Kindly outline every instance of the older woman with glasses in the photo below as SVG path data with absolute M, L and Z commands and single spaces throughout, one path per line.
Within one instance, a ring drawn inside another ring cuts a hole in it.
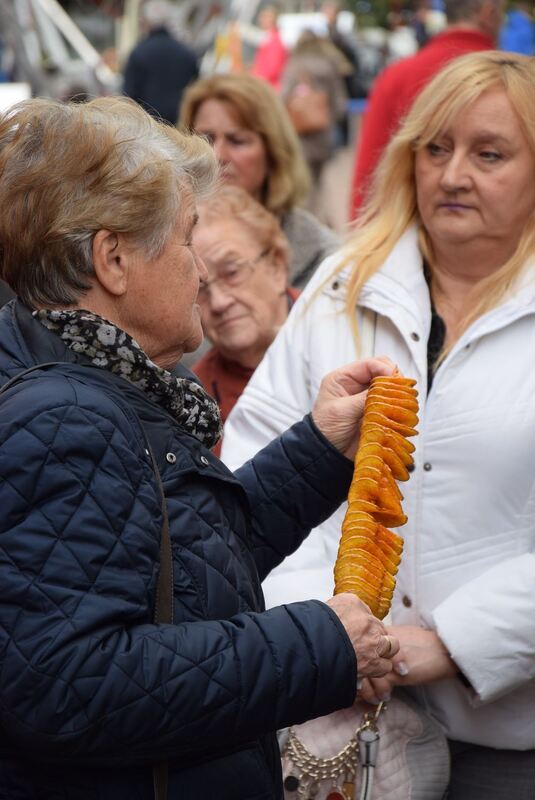
M 288 286 L 288 244 L 276 218 L 244 190 L 233 186 L 224 186 L 199 207 L 199 222 L 194 231 L 193 243 L 196 251 L 202 258 L 208 272 L 208 279 L 200 287 L 198 298 L 204 332 L 213 347 L 191 367 L 218 403 L 224 422 L 285 319 L 299 291 Z M 215 452 L 219 453 L 222 444 L 218 443 Z

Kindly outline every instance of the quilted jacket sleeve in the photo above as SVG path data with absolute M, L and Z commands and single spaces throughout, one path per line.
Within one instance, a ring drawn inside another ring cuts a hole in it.
M 302 422 L 297 423 L 267 446 L 235 473 L 248 493 L 253 515 L 253 545 L 257 566 L 261 580 L 288 555 L 294 552 L 312 529 L 329 518 L 338 507 L 347 497 L 354 465 L 331 445 L 314 424 L 311 416 L 307 415 Z
M 355 695 L 356 663 L 348 638 L 331 609 L 316 601 L 293 604 L 262 613 L 242 613 L 228 620 L 187 622 L 176 625 L 151 625 L 160 526 L 159 503 L 151 469 L 118 410 L 69 397 L 63 403 L 54 389 L 45 397 L 35 381 L 34 389 L 25 388 L 24 403 L 16 391 L 0 404 L 1 459 L 0 464 L 0 558 L 3 578 L 0 599 L 0 723 L 13 744 L 42 757 L 113 763 L 144 763 L 171 756 L 179 761 L 251 740 L 259 734 L 352 704 Z

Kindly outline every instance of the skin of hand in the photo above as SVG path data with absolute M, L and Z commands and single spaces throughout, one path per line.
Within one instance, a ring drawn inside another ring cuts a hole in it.
M 353 362 L 329 373 L 323 378 L 312 412 L 312 417 L 316 425 L 325 437 L 340 451 L 349 458 L 354 458 L 358 444 L 358 433 L 363 414 L 367 391 L 372 378 L 379 376 L 389 376 L 395 371 L 395 365 L 387 358 L 382 357 Z
M 389 626 L 386 631 L 400 642 L 400 649 L 393 659 L 393 670 L 383 677 L 372 677 L 363 681 L 359 691 L 359 698 L 373 704 L 388 699 L 394 687 L 426 684 L 431 682 L 457 676 L 458 669 L 436 632 L 415 626 L 413 625 Z
M 396 655 L 399 649 L 399 644 L 396 638 L 388 634 L 383 624 L 372 613 L 366 604 L 354 595 L 349 593 L 340 593 L 327 601 L 327 605 L 336 613 L 347 633 L 354 648 L 357 660 L 357 669 L 359 678 L 383 676 L 392 670 L 392 657 Z M 382 656 L 388 653 L 388 658 Z

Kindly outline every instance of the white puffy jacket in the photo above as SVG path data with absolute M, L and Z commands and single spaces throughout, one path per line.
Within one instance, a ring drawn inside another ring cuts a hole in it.
M 458 679 L 439 681 L 417 692 L 420 700 L 452 738 L 499 748 L 526 749 L 535 748 L 535 263 L 527 270 L 514 295 L 475 322 L 462 336 L 435 373 L 432 389 L 427 397 L 427 343 L 431 320 L 430 301 L 415 229 L 404 235 L 379 272 L 365 285 L 358 305 L 376 311 L 375 353 L 389 356 L 405 375 L 417 378 L 421 405 L 414 471 L 409 482 L 402 486 L 409 523 L 400 530 L 406 541 L 392 612 L 393 624 L 419 624 L 435 629 L 476 692 L 466 688 Z M 318 269 L 246 389 L 226 424 L 223 459 L 233 469 L 311 409 L 323 375 L 357 356 L 344 304 L 346 275 L 336 276 L 318 291 L 337 263 L 332 256 Z M 328 597 L 333 589 L 332 573 L 344 511 L 343 507 L 269 577 L 263 586 L 270 606 L 306 597 Z

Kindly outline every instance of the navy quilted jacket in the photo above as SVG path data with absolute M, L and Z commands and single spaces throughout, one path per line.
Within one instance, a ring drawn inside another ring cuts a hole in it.
M 336 616 L 325 604 L 314 600 L 264 611 L 259 581 L 305 538 L 310 528 L 328 517 L 347 493 L 352 465 L 328 444 L 307 417 L 234 475 L 139 390 L 116 375 L 79 363 L 58 337 L 39 324 L 18 300 L 0 311 L 0 384 L 34 364 L 60 360 L 61 366 L 31 373 L 0 397 L 0 800 L 150 800 L 153 796 L 150 764 L 166 758 L 170 764 L 169 800 L 266 800 L 281 797 L 279 758 L 273 730 L 350 705 L 355 695 L 356 665 L 352 647 Z M 174 562 L 175 624 L 153 625 L 161 520 L 157 483 L 146 453 L 144 429 L 156 454 L 167 498 Z

